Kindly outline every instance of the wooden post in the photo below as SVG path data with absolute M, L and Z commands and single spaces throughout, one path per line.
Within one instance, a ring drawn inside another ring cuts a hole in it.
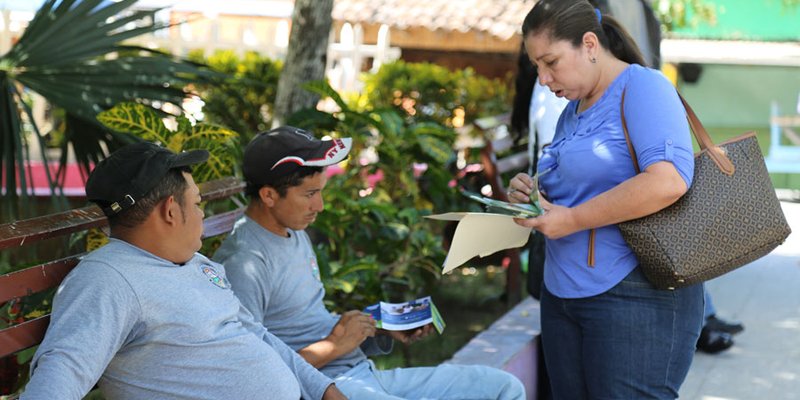
M 10 11 L 5 8 L 2 12 L 2 19 L 0 22 L 2 26 L 0 30 L 0 56 L 6 53 L 10 50 L 12 43 L 12 38 L 13 34 L 10 29 L 11 20 L 10 17 Z

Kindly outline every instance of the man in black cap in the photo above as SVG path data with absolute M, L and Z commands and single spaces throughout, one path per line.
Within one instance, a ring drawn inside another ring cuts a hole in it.
M 209 158 L 205 149 L 176 154 L 153 144 L 143 142 L 124 147 L 99 163 L 90 176 L 86 188 L 88 199 L 100 206 L 108 217 L 112 236 L 110 243 L 86 256 L 61 284 L 55 297 L 50 326 L 31 363 L 31 379 L 21 399 L 80 399 L 97 383 L 107 399 L 249 399 L 264 398 L 287 399 L 344 399 L 329 378 L 321 374 L 254 320 L 233 294 L 223 268 L 198 253 L 203 224 L 200 194 L 188 168 Z
M 428 334 L 431 326 L 400 332 L 377 329 L 374 319 L 358 310 L 349 311 L 340 316 L 331 315 L 323 303 L 325 292 L 320 279 L 316 257 L 305 229 L 323 209 L 322 191 L 327 183 L 324 167 L 333 165 L 345 159 L 351 148 L 351 138 L 318 141 L 307 131 L 291 127 L 282 127 L 257 135 L 245 148 L 243 169 L 250 201 L 244 216 L 236 225 L 215 255 L 215 260 L 225 264 L 234 292 L 255 318 L 309 362 L 335 381 L 340 390 L 351 399 L 524 399 L 524 387 L 514 376 L 500 370 L 481 366 L 465 366 L 448 364 L 427 368 L 406 368 L 380 372 L 366 356 L 372 354 L 389 353 L 394 339 L 408 344 Z

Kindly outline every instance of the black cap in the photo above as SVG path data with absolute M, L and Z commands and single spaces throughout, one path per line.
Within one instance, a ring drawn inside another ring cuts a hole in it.
M 116 151 L 97 165 L 91 173 L 86 184 L 86 193 L 88 200 L 96 203 L 102 208 L 105 215 L 111 216 L 131 207 L 157 185 L 166 175 L 170 169 L 187 166 L 204 162 L 208 159 L 209 153 L 205 150 L 194 150 L 178 154 L 150 142 L 141 142 L 126 146 Z
M 243 173 L 246 181 L 253 185 L 260 186 L 272 184 L 278 177 L 287 175 L 292 173 L 301 167 L 323 167 L 335 164 L 345 159 L 352 148 L 352 138 L 347 138 L 328 140 L 318 140 L 309 132 L 295 127 L 285 126 L 268 131 L 260 133 L 247 145 L 244 152 Z

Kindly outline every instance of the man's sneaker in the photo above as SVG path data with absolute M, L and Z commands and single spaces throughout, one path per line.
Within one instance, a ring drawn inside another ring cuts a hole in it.
M 728 333 L 732 335 L 738 334 L 744 330 L 744 326 L 740 322 L 736 321 L 727 321 L 720 319 L 713 315 L 706 319 L 705 327 L 715 331 L 719 331 Z

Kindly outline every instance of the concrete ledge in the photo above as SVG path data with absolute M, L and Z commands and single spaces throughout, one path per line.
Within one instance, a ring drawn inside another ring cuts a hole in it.
M 520 379 L 525 386 L 528 400 L 537 399 L 538 378 L 539 348 L 538 344 L 540 329 L 540 315 L 539 302 L 531 297 L 526 298 L 494 323 L 486 330 L 480 333 L 456 353 L 448 362 L 456 364 L 472 364 L 485 365 L 498 368 L 513 374 Z

